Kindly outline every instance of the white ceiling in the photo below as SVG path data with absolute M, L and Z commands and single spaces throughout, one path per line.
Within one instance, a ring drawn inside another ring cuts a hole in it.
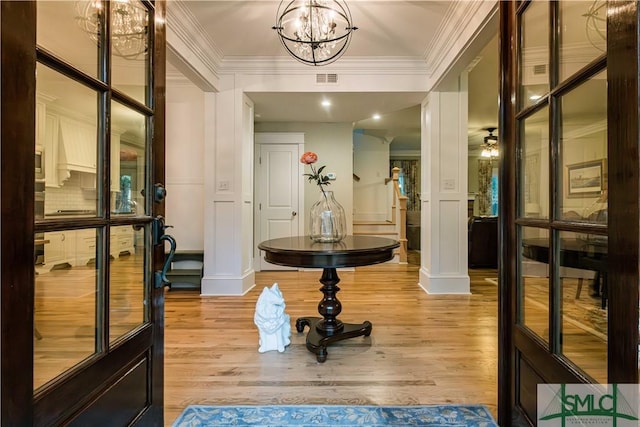
M 361 57 L 390 57 L 423 58 L 430 43 L 452 2 L 448 1 L 366 0 L 348 0 L 348 6 L 352 15 L 353 23 L 358 29 L 354 34 L 350 47 L 343 57 L 348 58 Z M 276 15 L 280 1 L 270 0 L 212 0 L 206 1 L 190 0 L 185 2 L 185 6 L 190 10 L 222 54 L 225 59 L 231 59 L 238 56 L 285 57 L 287 56 L 272 28 L 276 22 Z
M 352 122 L 355 127 L 380 136 L 393 138 L 392 149 L 419 149 L 420 121 L 420 102 L 426 97 L 425 93 L 262 93 L 247 94 L 255 102 L 256 121 Z M 396 59 L 425 61 L 431 43 L 446 15 L 452 1 L 368 0 L 347 0 L 356 30 L 343 59 Z M 182 3 L 207 35 L 216 50 L 215 54 L 224 60 L 245 59 L 249 57 L 282 59 L 289 57 L 271 26 L 275 25 L 279 1 L 267 0 L 215 0 L 203 1 L 191 0 Z M 469 76 L 469 130 L 472 143 L 478 143 L 486 133 L 481 128 L 497 125 L 497 43 L 495 39 L 479 56 Z M 325 97 L 331 101 L 331 108 L 322 107 L 320 103 Z M 379 121 L 370 119 L 374 112 L 382 116 Z M 317 72 L 325 72 L 321 66 Z

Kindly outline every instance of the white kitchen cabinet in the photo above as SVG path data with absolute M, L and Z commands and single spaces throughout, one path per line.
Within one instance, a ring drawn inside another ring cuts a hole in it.
M 120 255 L 129 254 L 133 255 L 135 253 L 134 240 L 135 235 L 132 225 L 126 226 L 111 227 L 110 246 L 110 255 L 117 259 Z
M 110 188 L 112 192 L 119 192 L 120 190 L 120 135 L 112 132 L 114 131 L 112 129 L 111 142 L 111 163 L 110 184 Z
M 60 187 L 61 183 L 58 171 L 58 146 L 59 124 L 58 116 L 47 112 L 45 115 L 45 123 L 43 131 L 42 129 L 43 139 L 42 138 L 44 150 L 43 151 L 45 174 L 45 187 Z
M 86 230 L 79 230 L 75 232 L 76 236 L 76 265 L 83 266 L 96 258 L 96 229 L 88 229 Z
M 36 101 L 36 126 L 35 130 L 36 142 L 36 149 L 44 149 L 44 141 L 46 126 L 46 106 L 44 102 Z
M 58 265 L 62 265 L 67 264 L 73 267 L 78 266 L 85 266 L 91 261 L 96 259 L 96 250 L 97 238 L 95 229 L 86 229 L 84 230 L 75 230 L 59 232 L 49 232 L 45 233 L 44 239 L 49 241 L 45 246 L 44 266 L 49 270 Z M 114 258 L 118 258 L 122 255 L 135 253 L 135 234 L 131 225 L 126 226 L 111 227 L 110 245 L 110 255 Z
M 44 239 L 49 242 L 44 245 L 44 264 L 46 268 L 51 269 L 57 265 L 69 264 L 71 266 L 76 265 L 76 231 L 62 231 L 58 232 L 50 232 L 44 233 Z

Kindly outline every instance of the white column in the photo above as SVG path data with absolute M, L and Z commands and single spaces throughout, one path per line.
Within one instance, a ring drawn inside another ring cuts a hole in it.
M 468 253 L 467 226 L 467 154 L 468 150 L 467 129 L 467 82 L 465 73 L 460 79 L 458 92 L 431 92 L 422 105 L 422 185 L 421 206 L 422 216 L 420 286 L 431 294 L 470 294 L 470 283 L 467 266 Z
M 201 291 L 202 295 L 242 295 L 254 286 L 255 281 L 252 263 L 253 250 L 252 246 L 253 212 L 253 104 L 234 84 L 235 76 L 226 76 L 221 79 L 220 91 L 215 94 L 206 94 L 205 101 L 205 236 L 205 258 Z

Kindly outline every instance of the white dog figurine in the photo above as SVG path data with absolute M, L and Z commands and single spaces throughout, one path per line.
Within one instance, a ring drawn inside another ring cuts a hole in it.
M 267 351 L 276 350 L 283 352 L 290 343 L 291 328 L 290 321 L 290 316 L 284 312 L 285 306 L 284 298 L 276 282 L 271 288 L 265 287 L 257 301 L 254 318 L 254 322 L 257 326 L 259 331 L 259 352 L 263 353 Z

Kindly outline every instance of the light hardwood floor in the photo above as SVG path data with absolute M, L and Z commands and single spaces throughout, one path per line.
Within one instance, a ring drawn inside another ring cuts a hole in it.
M 497 397 L 497 287 L 483 279 L 497 276 L 495 270 L 471 270 L 471 295 L 428 295 L 418 285 L 418 265 L 383 264 L 339 272 L 341 291 L 337 294 L 344 307 L 339 318 L 346 322 L 372 321 L 372 336 L 346 340 L 329 346 L 327 362 L 321 364 L 305 346 L 305 332 L 299 335 L 295 330 L 295 318 L 317 314 L 317 305 L 321 298 L 319 278 L 320 271 L 294 272 L 260 272 L 256 274 L 256 287 L 242 297 L 200 297 L 197 292 L 184 290 L 168 291 L 166 301 L 165 386 L 165 425 L 170 426 L 186 405 L 193 404 L 361 404 L 390 405 L 475 403 L 487 405 L 495 417 Z M 271 286 L 274 282 L 278 283 L 286 301 L 286 311 L 292 319 L 292 344 L 282 353 L 275 352 L 258 353 L 258 333 L 253 321 L 256 300 L 265 286 Z
M 302 404 L 307 403 L 398 404 L 485 403 L 496 416 L 497 334 L 497 290 L 495 270 L 470 269 L 471 295 L 428 295 L 418 285 L 419 258 L 411 253 L 409 265 L 385 264 L 338 272 L 341 279 L 339 297 L 343 305 L 340 320 L 357 324 L 367 319 L 374 324 L 371 337 L 360 337 L 330 345 L 327 361 L 321 365 L 305 346 L 305 334 L 295 332 L 295 319 L 302 316 L 315 316 L 320 298 L 320 271 L 294 272 L 261 272 L 256 274 L 256 287 L 241 297 L 201 297 L 197 291 L 166 291 L 165 421 L 168 427 L 187 404 Z M 74 366 L 95 351 L 96 268 L 90 265 L 41 272 L 36 276 L 34 350 L 34 386 L 38 387 Z M 563 354 L 599 382 L 606 382 L 606 310 L 601 310 L 599 298 L 590 297 L 587 289 L 576 299 L 577 280 L 563 280 Z M 132 255 L 114 259 L 111 264 L 110 337 L 113 341 L 143 321 L 143 257 Z M 292 317 L 292 344 L 283 352 L 258 353 L 258 331 L 253 322 L 256 301 L 265 286 L 270 286 L 278 281 L 287 303 L 286 312 Z M 525 324 L 543 337 L 548 337 L 548 278 L 527 278 L 525 288 Z

